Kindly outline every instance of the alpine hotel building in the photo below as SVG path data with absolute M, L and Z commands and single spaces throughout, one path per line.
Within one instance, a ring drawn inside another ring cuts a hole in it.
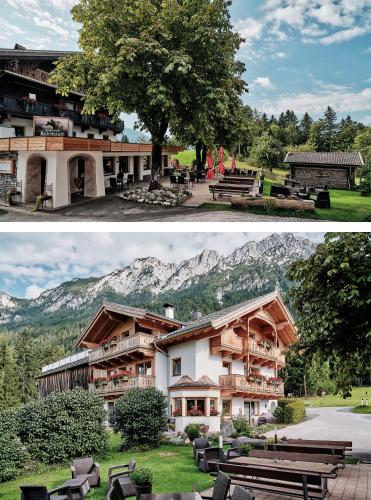
M 79 386 L 96 393 L 104 399 L 106 410 L 111 411 L 117 399 L 126 391 L 132 388 L 156 387 L 166 395 L 168 400 L 168 415 L 175 419 L 177 430 L 182 431 L 189 422 L 207 424 L 211 431 L 219 431 L 221 415 L 225 418 L 240 414 L 252 418 L 261 414 L 274 411 L 277 399 L 284 395 L 284 386 L 277 373 L 285 364 L 285 351 L 297 338 L 294 322 L 279 293 L 275 292 L 250 300 L 207 315 L 194 311 L 192 320 L 186 323 L 178 322 L 174 316 L 174 308 L 169 304 L 165 304 L 165 314 L 161 315 L 147 310 L 110 303 L 104 303 L 90 321 L 77 341 L 76 346 L 84 350 L 78 354 L 44 367 L 38 379 L 40 394 L 44 396 L 54 391 L 66 390 Z

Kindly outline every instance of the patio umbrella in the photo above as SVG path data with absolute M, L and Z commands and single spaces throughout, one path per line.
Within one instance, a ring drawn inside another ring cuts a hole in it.
M 236 167 L 236 160 L 235 155 L 232 155 L 231 166 L 231 171 L 233 174 Z
M 207 175 L 207 179 L 210 180 L 214 179 L 215 175 L 215 172 L 213 167 L 209 168 L 208 167 Z
M 208 150 L 207 153 L 207 165 L 209 169 L 212 168 L 213 168 L 213 160 L 210 150 Z
M 221 145 L 219 151 L 219 170 L 218 168 L 219 174 L 224 175 L 225 171 L 224 160 L 224 149 Z

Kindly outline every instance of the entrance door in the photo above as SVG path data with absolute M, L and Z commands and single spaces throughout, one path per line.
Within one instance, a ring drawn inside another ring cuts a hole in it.
M 250 401 L 245 401 L 244 404 L 244 412 L 246 419 L 247 417 L 250 423 L 251 418 L 257 414 L 258 414 L 258 408 L 259 410 L 258 403 L 259 402 Z
M 139 156 L 134 156 L 134 181 L 138 181 L 139 179 L 140 162 L 139 164 L 140 157 Z
M 45 159 L 41 159 L 40 168 L 40 178 L 41 182 L 40 189 L 40 194 L 43 194 L 45 191 L 46 172 L 46 161 Z

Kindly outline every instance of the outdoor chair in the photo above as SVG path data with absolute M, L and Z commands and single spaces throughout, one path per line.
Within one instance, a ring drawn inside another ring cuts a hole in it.
M 189 182 L 194 188 L 195 184 L 195 183 L 197 179 L 196 173 L 194 172 L 190 172 L 189 181 Z
M 241 437 L 234 439 L 231 443 L 231 447 L 227 452 L 226 460 L 229 461 L 227 460 L 241 456 L 239 449 L 240 446 L 245 443 L 249 444 L 249 438 L 241 436 Z
M 132 458 L 128 464 L 122 464 L 110 467 L 108 471 L 108 484 L 110 489 L 113 485 L 115 490 L 120 489 L 122 494 L 122 498 L 136 495 L 136 490 L 134 485 L 131 480 L 130 475 L 134 470 L 136 466 L 136 461 Z
M 117 192 L 118 190 L 118 186 L 117 179 L 114 177 L 109 177 L 110 191 L 111 192 Z
M 203 171 L 199 170 L 201 171 L 197 171 L 196 175 L 197 181 L 198 182 L 200 181 L 205 182 L 205 171 Z
M 236 485 L 233 490 L 233 493 L 231 497 L 231 500 L 255 500 L 255 498 L 252 494 L 250 490 L 241 487 Z
M 125 497 L 120 486 L 118 479 L 114 479 L 111 485 L 107 494 L 106 500 L 125 500 Z
M 128 188 L 131 184 L 132 187 L 134 187 L 134 174 L 128 174 L 127 180 Z
M 192 443 L 193 452 L 194 458 L 197 462 L 198 463 L 205 449 L 211 447 L 211 445 L 210 441 L 206 438 L 196 438 Z
M 178 185 L 188 187 L 188 179 L 184 176 L 186 175 L 182 175 L 178 177 Z
M 227 475 L 219 471 L 214 484 L 214 487 L 200 492 L 201 497 L 206 500 L 225 500 L 228 494 L 229 489 L 231 480 Z
M 223 450 L 217 447 L 211 448 L 205 448 L 203 455 L 200 459 L 198 465 L 200 471 L 207 472 L 216 472 L 218 469 L 218 464 L 224 462 L 224 455 Z
M 170 186 L 172 187 L 177 185 L 177 176 L 173 175 L 170 175 Z
M 89 483 L 91 487 L 100 485 L 100 468 L 99 464 L 94 462 L 92 457 L 88 457 L 84 458 L 73 460 L 71 468 L 72 479 L 83 478 L 87 478 Z
M 71 500 L 72 498 L 70 487 L 66 486 L 61 486 L 48 491 L 46 487 L 41 485 L 26 485 L 20 486 L 21 494 L 21 500 Z
M 317 194 L 315 202 L 315 207 L 318 208 L 331 208 L 330 196 L 330 192 L 328 191 L 322 191 Z

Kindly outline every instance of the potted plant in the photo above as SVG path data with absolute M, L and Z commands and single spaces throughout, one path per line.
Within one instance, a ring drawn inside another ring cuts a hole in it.
M 250 445 L 246 443 L 242 443 L 238 448 L 238 450 L 241 456 L 249 456 L 249 454 L 252 448 L 251 445 Z
M 130 475 L 132 481 L 135 486 L 136 490 L 136 499 L 139 500 L 142 494 L 149 494 L 152 492 L 153 474 L 150 468 L 144 467 L 137 467 Z

